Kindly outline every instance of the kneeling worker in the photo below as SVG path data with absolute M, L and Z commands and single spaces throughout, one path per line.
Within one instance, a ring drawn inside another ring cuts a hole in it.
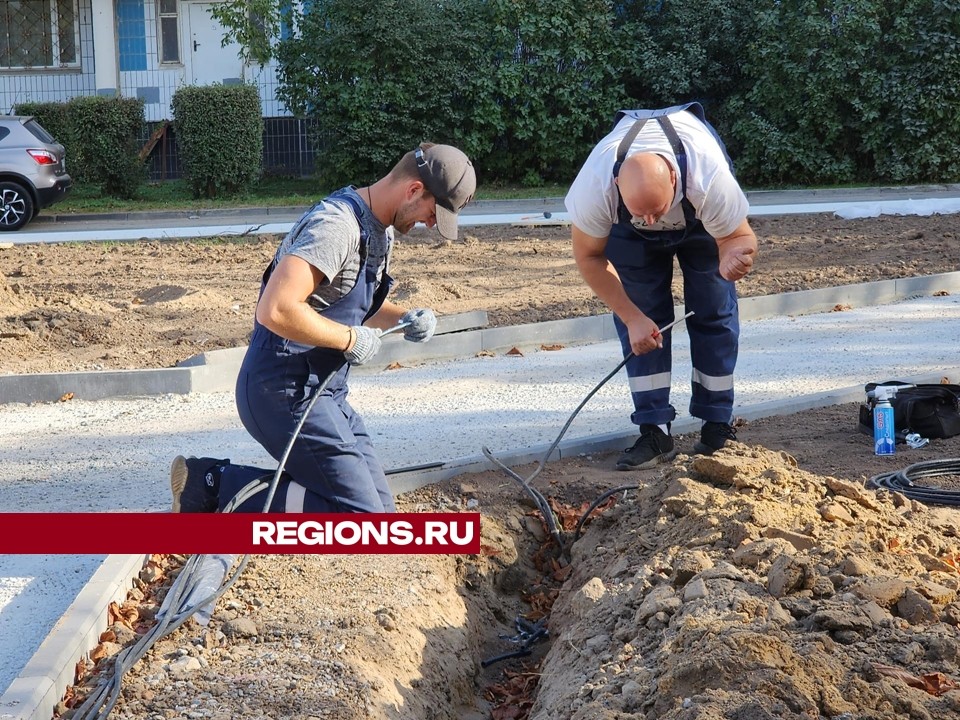
M 314 395 L 320 393 L 294 442 L 269 510 L 275 512 L 394 512 L 393 496 L 362 419 L 347 400 L 349 367 L 369 362 L 381 348 L 381 331 L 405 322 L 404 339 L 426 343 L 435 331 L 436 317 L 430 308 L 406 309 L 385 300 L 392 282 L 388 272 L 395 230 L 406 235 L 417 222 L 436 227 L 444 238 L 457 239 L 457 215 L 475 194 L 476 178 L 472 163 L 463 152 L 451 146 L 425 143 L 405 154 L 386 176 L 367 187 L 349 186 L 337 191 L 306 212 L 282 241 L 263 277 L 251 340 L 237 379 L 236 400 L 243 427 L 279 462 Z M 250 481 L 272 476 L 275 470 L 235 465 L 224 459 L 176 457 L 170 477 L 174 512 L 212 512 L 223 509 Z M 245 500 L 234 511 L 262 512 L 265 493 Z

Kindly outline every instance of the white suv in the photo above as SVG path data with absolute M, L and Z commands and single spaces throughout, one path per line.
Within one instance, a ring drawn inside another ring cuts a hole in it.
M 11 231 L 20 229 L 42 209 L 60 201 L 71 189 L 73 182 L 65 169 L 65 149 L 31 116 L 0 116 L 0 231 Z

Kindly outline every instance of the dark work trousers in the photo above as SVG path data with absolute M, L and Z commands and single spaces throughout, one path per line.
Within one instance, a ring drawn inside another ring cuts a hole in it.
M 694 225 L 683 230 L 639 233 L 628 221 L 613 225 L 605 253 L 616 270 L 631 301 L 660 328 L 675 319 L 671 287 L 675 255 L 682 272 L 685 309 L 696 313 L 685 321 L 690 343 L 692 366 L 692 394 L 689 409 L 691 415 L 706 421 L 727 422 L 731 420 L 734 397 L 733 376 L 738 354 L 739 322 L 735 284 L 719 275 L 719 255 L 716 242 L 696 220 Z M 634 424 L 664 424 L 675 420 L 676 410 L 670 403 L 672 330 L 663 336 L 663 348 L 628 359 L 626 366 L 634 407 L 631 419 Z M 626 325 L 615 315 L 614 320 L 625 357 L 631 351 Z
M 247 431 L 279 462 L 309 402 L 319 386 L 330 377 L 295 440 L 271 506 L 271 512 L 395 512 L 394 499 L 362 419 L 347 402 L 349 368 L 341 352 L 301 345 L 284 339 L 257 323 L 237 380 L 236 400 L 240 418 Z M 321 313 L 326 317 L 349 326 L 357 325 L 380 309 L 391 281 L 386 275 L 377 290 L 377 269 L 364 262 L 356 286 L 346 295 Z M 259 478 L 269 483 L 276 471 L 246 466 L 227 465 L 220 480 L 220 510 L 248 483 Z M 261 512 L 267 496 L 263 491 L 240 505 L 236 512 Z

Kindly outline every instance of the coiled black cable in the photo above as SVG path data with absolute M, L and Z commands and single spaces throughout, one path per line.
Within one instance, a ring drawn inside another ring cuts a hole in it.
M 889 489 L 900 493 L 910 499 L 926 503 L 953 506 L 960 506 L 960 490 L 952 490 L 920 483 L 917 480 L 936 477 L 960 476 L 960 459 L 954 458 L 915 463 L 900 470 L 874 475 L 868 482 L 868 487 Z

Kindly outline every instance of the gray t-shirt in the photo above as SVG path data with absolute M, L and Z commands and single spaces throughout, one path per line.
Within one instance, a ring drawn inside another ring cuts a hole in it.
M 380 283 L 387 271 L 394 240 L 393 228 L 383 226 L 352 186 L 341 190 L 317 204 L 304 214 L 280 244 L 276 255 L 277 263 L 285 255 L 291 254 L 304 260 L 321 272 L 325 279 L 308 298 L 308 304 L 319 310 L 328 307 L 345 295 L 356 285 L 360 264 L 360 229 L 352 206 L 342 195 L 347 194 L 353 197 L 361 209 L 361 221 L 367 236 L 367 262 L 375 265 Z

